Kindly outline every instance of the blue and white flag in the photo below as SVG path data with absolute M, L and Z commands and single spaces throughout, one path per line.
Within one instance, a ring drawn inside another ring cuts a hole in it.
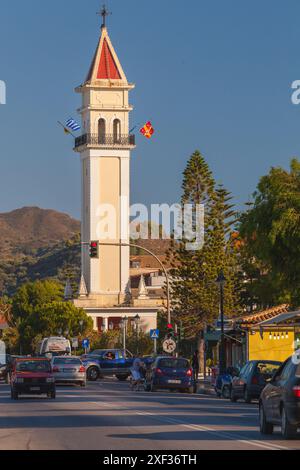
M 73 118 L 69 118 L 71 119 L 68 119 L 66 123 L 66 127 L 72 130 L 73 131 L 78 131 L 82 128 L 81 127 Z

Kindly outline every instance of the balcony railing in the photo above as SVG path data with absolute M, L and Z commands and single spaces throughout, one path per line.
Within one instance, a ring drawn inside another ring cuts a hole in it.
M 123 147 L 130 147 L 135 146 L 135 135 L 121 135 L 117 136 L 112 134 L 107 134 L 104 136 L 100 136 L 97 134 L 88 134 L 90 133 L 77 137 L 75 140 L 75 148 L 82 147 L 80 146 L 88 145 L 100 147 L 114 147 L 118 148 Z

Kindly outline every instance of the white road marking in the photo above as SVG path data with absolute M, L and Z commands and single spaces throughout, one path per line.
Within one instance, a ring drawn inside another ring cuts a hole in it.
M 202 431 L 206 432 L 214 436 L 216 436 L 244 444 L 262 448 L 268 450 L 290 450 L 290 448 L 275 444 L 271 443 L 262 442 L 257 440 L 253 440 L 245 439 L 244 436 L 236 434 L 236 435 L 231 434 L 226 431 L 219 431 L 209 427 L 198 425 L 189 424 L 183 421 L 176 419 L 163 417 L 158 417 L 156 414 L 147 412 L 145 411 L 141 412 L 131 409 L 130 411 L 137 415 L 142 416 L 148 416 L 158 421 L 176 425 L 195 430 Z M 104 406 L 110 408 L 115 408 L 115 404 L 110 402 L 93 402 L 94 405 L 98 405 Z

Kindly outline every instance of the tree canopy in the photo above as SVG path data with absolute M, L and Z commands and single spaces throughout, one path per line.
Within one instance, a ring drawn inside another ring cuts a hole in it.
M 300 305 L 300 161 L 294 158 L 291 162 L 289 171 L 282 168 L 272 168 L 269 173 L 261 178 L 253 197 L 253 203 L 247 211 L 241 215 L 240 235 L 244 245 L 242 252 L 243 256 L 244 269 L 248 278 L 247 289 L 248 302 L 265 307 L 282 302 L 289 302 L 293 305 Z

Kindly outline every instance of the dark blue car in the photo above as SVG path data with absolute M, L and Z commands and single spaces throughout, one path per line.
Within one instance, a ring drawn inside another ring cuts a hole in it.
M 178 390 L 193 393 L 194 389 L 193 378 L 193 372 L 188 360 L 184 358 L 179 358 L 167 356 L 158 356 L 147 371 L 146 373 L 145 386 L 145 390 L 154 392 L 158 389 Z

